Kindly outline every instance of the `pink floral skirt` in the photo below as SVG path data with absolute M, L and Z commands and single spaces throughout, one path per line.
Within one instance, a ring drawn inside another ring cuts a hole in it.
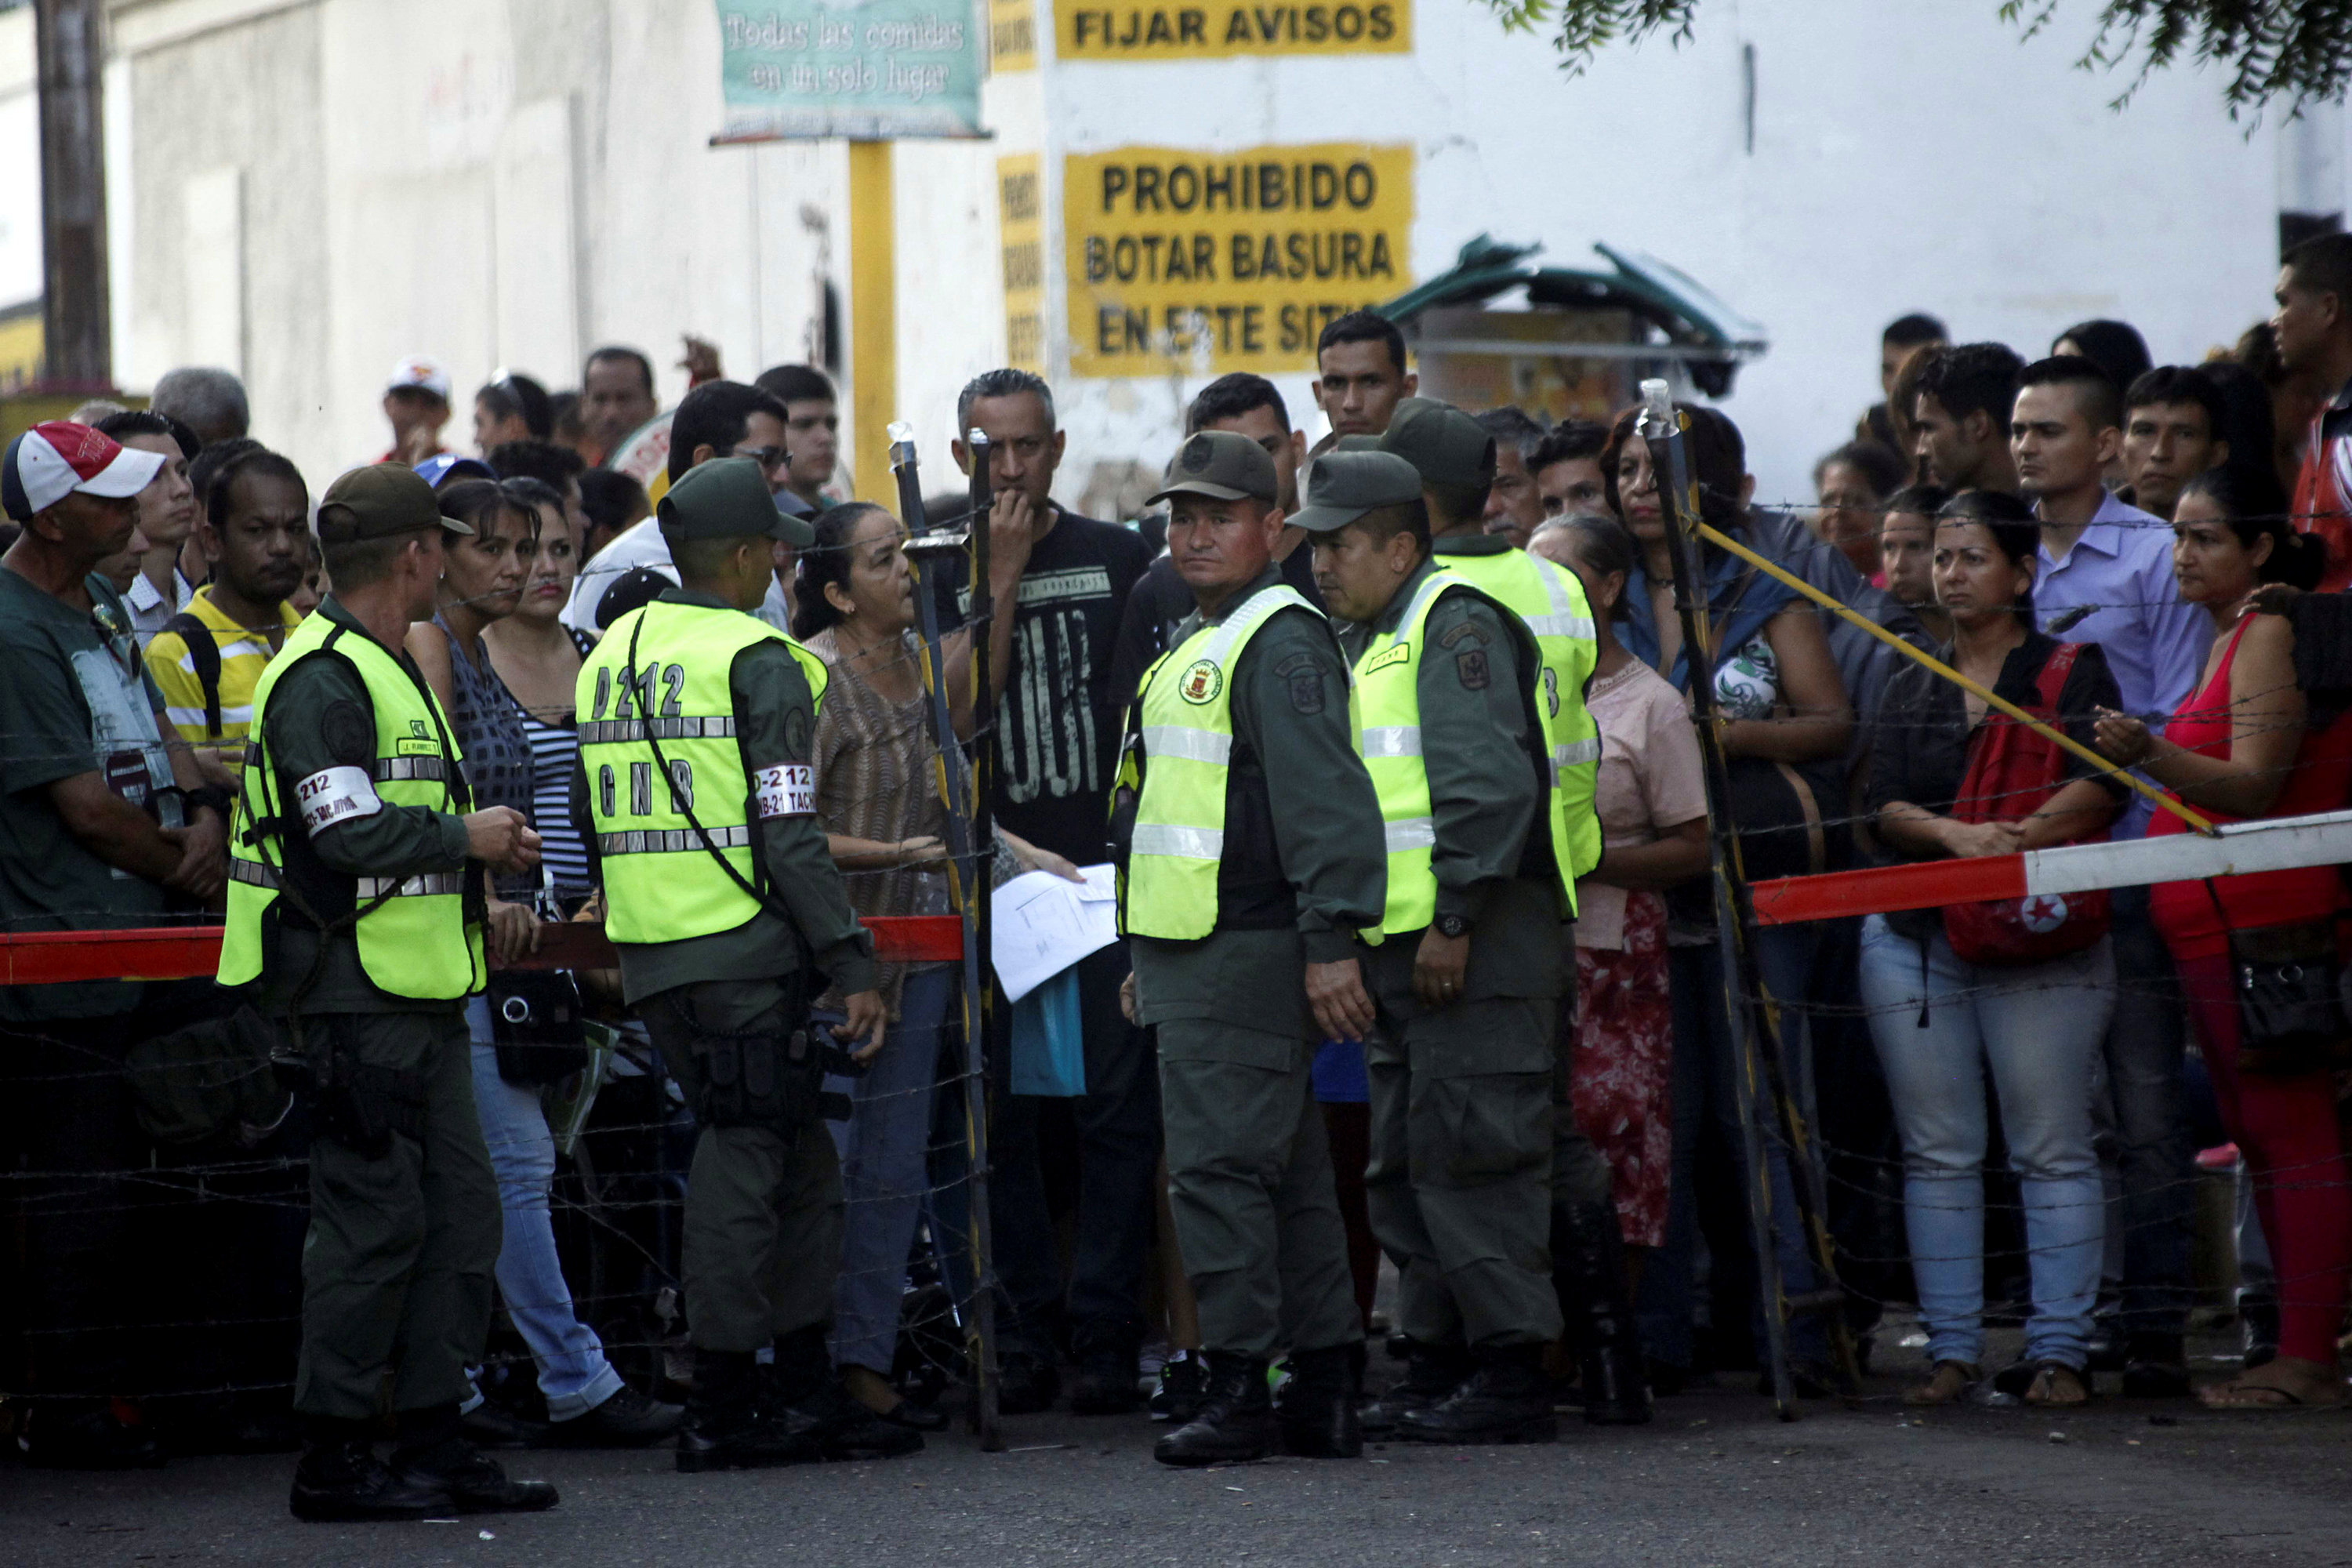
M 1628 1245 L 1656 1247 L 1664 1242 L 1671 1166 L 1671 1067 L 1673 1035 L 1664 902 L 1656 893 L 1636 891 L 1627 895 L 1622 951 L 1577 948 L 1578 1011 L 1571 1073 L 1572 1103 L 1579 1125 L 1609 1163 L 1623 1238 Z

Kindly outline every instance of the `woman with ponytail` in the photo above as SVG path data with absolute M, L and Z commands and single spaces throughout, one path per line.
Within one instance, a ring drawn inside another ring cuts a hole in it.
M 2325 866 L 2162 884 L 2152 889 L 2151 912 L 2175 959 L 2226 1126 L 2246 1160 L 2279 1282 L 2282 1325 L 2278 1357 L 2200 1394 L 2215 1408 L 2277 1408 L 2343 1403 L 2336 1342 L 2352 1266 L 2352 1184 L 2337 1120 L 2330 1038 L 2316 1033 L 2250 1039 L 2242 1023 L 2240 972 L 2271 967 L 2263 954 L 2296 948 L 2295 973 L 2323 969 L 2340 950 L 2338 933 L 2352 902 L 2337 868 Z M 2316 729 L 2297 677 L 2293 624 L 2252 606 L 2258 589 L 2275 583 L 2307 590 L 2319 582 L 2324 552 L 2319 539 L 2294 531 L 2275 480 L 2258 469 L 2214 468 L 2189 483 L 2175 510 L 2174 573 L 2183 598 L 2206 608 L 2217 630 L 2200 683 L 2156 736 L 2138 720 L 2107 710 L 2095 725 L 2100 751 L 2136 768 L 2216 822 L 2301 815 L 2343 807 L 2352 781 L 2352 710 Z M 2158 812 L 2148 836 L 2184 830 L 2179 817 Z

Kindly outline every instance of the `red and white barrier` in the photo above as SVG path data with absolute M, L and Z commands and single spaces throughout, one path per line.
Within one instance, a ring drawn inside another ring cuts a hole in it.
M 1754 883 L 1752 896 L 1759 924 L 1767 926 L 1989 900 L 2015 899 L 2352 862 L 2352 810 L 2221 825 L 2213 837 L 2186 833 L 2135 840 L 2068 846 L 2004 856 L 1938 860 Z
M 0 985 L 26 985 L 114 979 L 163 981 L 210 975 L 216 972 L 223 928 L 197 927 L 0 934 Z M 962 926 L 956 916 L 878 917 L 863 922 L 875 938 L 877 957 L 888 962 L 956 962 L 962 957 Z M 614 967 L 618 959 L 597 922 L 570 922 L 541 926 L 539 951 L 512 967 L 541 969 Z

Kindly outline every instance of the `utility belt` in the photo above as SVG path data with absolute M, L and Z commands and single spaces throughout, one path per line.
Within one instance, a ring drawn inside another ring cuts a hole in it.
M 792 1138 L 822 1120 L 847 1121 L 852 1110 L 846 1096 L 823 1089 L 827 1075 L 862 1077 L 867 1069 L 839 1046 L 827 1026 L 809 1020 L 792 1031 L 715 1031 L 699 1025 L 685 999 L 674 996 L 668 1002 L 688 1030 L 695 1067 L 692 1110 L 700 1125 L 720 1129 L 755 1127 Z M 789 1013 L 805 1013 L 796 1005 Z
M 382 1159 L 390 1153 L 394 1132 L 421 1142 L 426 1131 L 426 1075 L 362 1061 L 351 1015 L 328 1015 L 302 1021 L 306 1038 L 297 1069 L 303 1079 L 316 1135 L 330 1138 L 367 1160 Z

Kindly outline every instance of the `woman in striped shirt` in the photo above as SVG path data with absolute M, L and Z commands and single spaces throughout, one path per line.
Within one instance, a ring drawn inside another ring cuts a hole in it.
M 567 915 L 592 892 L 585 848 L 570 817 L 569 791 L 578 750 L 573 689 L 589 640 L 560 621 L 580 564 L 576 540 L 561 495 L 536 479 L 506 479 L 502 488 L 511 500 L 536 513 L 540 528 L 520 600 L 513 613 L 489 624 L 482 632 L 491 667 L 519 711 L 530 752 L 531 817 L 541 837 L 542 859 Z

